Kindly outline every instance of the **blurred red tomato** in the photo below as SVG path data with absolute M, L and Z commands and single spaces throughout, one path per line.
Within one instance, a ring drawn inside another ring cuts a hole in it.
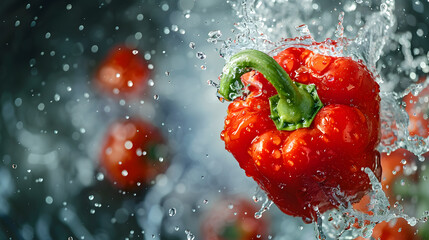
M 410 119 L 408 130 L 409 128 L 410 135 L 418 135 L 424 137 L 429 137 L 429 87 L 424 88 L 417 96 L 412 95 L 411 93 L 404 97 L 403 101 L 407 104 L 405 109 L 409 116 L 409 121 Z
M 110 94 L 113 96 L 130 97 L 134 97 L 141 93 L 146 89 L 149 76 L 148 64 L 137 50 L 129 48 L 123 45 L 115 46 L 101 64 L 97 70 L 95 80 L 97 85 L 101 90 Z
M 201 230 L 202 228 L 203 239 L 208 240 L 248 240 L 267 239 L 268 235 L 268 221 L 266 218 L 266 213 L 259 219 L 255 219 L 254 215 L 259 209 L 249 201 L 242 198 L 232 198 L 217 202 L 215 206 L 208 212 L 202 224 Z
M 417 234 L 415 228 L 409 225 L 407 221 L 401 218 L 402 219 L 393 220 L 390 222 L 382 222 L 376 225 L 373 231 L 372 238 L 379 240 L 417 240 L 421 239 Z M 362 240 L 365 238 L 359 237 L 354 240 Z
M 166 142 L 157 128 L 147 122 L 140 120 L 126 120 L 115 122 L 109 129 L 105 136 L 100 155 L 100 161 L 102 168 L 104 168 L 109 179 L 116 184 L 119 188 L 127 190 L 135 190 L 140 185 L 147 185 L 160 173 L 164 172 L 168 166 L 167 159 L 167 149 Z

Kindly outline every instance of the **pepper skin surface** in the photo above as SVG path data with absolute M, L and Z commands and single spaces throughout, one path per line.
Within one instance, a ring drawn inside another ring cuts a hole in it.
M 270 107 L 269 98 L 278 93 L 276 89 L 261 73 L 254 71 L 244 74 L 241 79 L 248 92 L 247 96 L 236 98 L 229 106 L 224 128 L 220 137 L 225 143 L 225 147 L 235 158 L 248 176 L 252 177 L 278 207 L 286 214 L 300 217 L 307 223 L 315 221 L 318 214 L 343 204 L 358 202 L 371 188 L 369 177 L 362 169 L 369 168 L 379 180 L 381 176 L 380 155 L 376 148 L 380 138 L 379 103 L 380 105 L 379 87 L 365 65 L 350 58 L 321 55 L 303 48 L 287 48 L 273 58 L 283 68 L 293 81 L 303 84 L 314 84 L 323 105 L 308 128 L 301 128 L 291 131 L 278 130 L 270 116 Z

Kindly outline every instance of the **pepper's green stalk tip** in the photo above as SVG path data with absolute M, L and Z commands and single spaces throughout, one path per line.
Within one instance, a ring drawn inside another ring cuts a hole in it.
M 262 52 L 255 50 L 244 50 L 231 57 L 230 61 L 225 65 L 220 81 L 219 93 L 227 100 L 231 101 L 240 96 L 244 86 L 240 79 L 242 75 L 250 71 L 255 70 L 259 72 L 276 88 L 278 95 L 272 96 L 270 99 L 271 116 L 278 130 L 285 130 L 290 131 L 305 127 L 309 127 L 317 113 L 321 109 L 323 105 L 318 96 L 314 85 L 306 85 L 297 83 L 291 80 L 289 76 L 283 68 L 270 56 Z

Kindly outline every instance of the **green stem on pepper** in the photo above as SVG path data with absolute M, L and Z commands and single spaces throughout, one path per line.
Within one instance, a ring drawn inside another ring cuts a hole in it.
M 250 71 L 255 70 L 261 73 L 277 90 L 278 94 L 269 98 L 271 113 L 271 117 L 275 124 L 278 130 L 285 130 L 290 131 L 310 126 L 316 114 L 324 106 L 317 94 L 314 84 L 307 85 L 301 84 L 293 81 L 282 67 L 270 56 L 262 52 L 255 50 L 244 50 L 231 57 L 230 61 L 225 65 L 221 78 L 219 92 L 225 99 L 230 101 L 239 96 L 239 91 L 244 87 L 241 81 L 241 76 Z

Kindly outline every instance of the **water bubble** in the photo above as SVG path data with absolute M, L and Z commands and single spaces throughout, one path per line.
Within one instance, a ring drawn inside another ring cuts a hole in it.
M 91 52 L 93 53 L 97 53 L 99 49 L 97 45 L 92 45 L 91 48 Z
M 141 148 L 137 148 L 136 151 L 136 155 L 138 156 L 142 156 L 142 149 Z
M 144 19 L 144 15 L 140 13 L 141 14 L 138 14 L 136 18 L 137 18 L 138 21 L 142 21 Z
M 128 171 L 126 170 L 124 170 L 121 172 L 122 176 L 127 176 L 128 175 Z
M 104 180 L 104 174 L 102 173 L 98 173 L 96 177 L 97 180 L 100 181 Z
M 126 141 L 124 145 L 127 150 L 128 148 L 128 150 L 132 148 L 133 147 L 133 143 L 132 142 L 128 140 L 129 141 Z
M 208 37 L 207 42 L 212 43 L 217 43 L 218 39 L 222 36 L 222 34 L 220 30 L 214 30 L 216 31 L 211 31 L 208 33 L 209 39 Z
M 151 79 L 148 80 L 148 85 L 152 87 L 153 85 L 154 87 L 154 81 Z
M 184 12 L 184 17 L 187 19 L 191 18 L 190 17 L 190 11 L 188 10 Z
M 208 204 L 208 200 L 206 199 L 204 199 L 203 202 L 204 204 Z
M 185 232 L 187 236 L 187 240 L 194 240 L 195 238 L 194 234 L 190 231 L 189 230 L 185 230 Z
M 189 46 L 191 49 L 195 49 L 196 44 L 194 42 L 191 42 L 190 41 Z
M 176 209 L 174 208 L 170 208 L 168 212 L 169 216 L 175 216 L 176 214 Z
M 164 27 L 164 34 L 166 34 L 166 35 L 170 33 L 170 29 L 168 27 Z
M 158 161 L 159 159 L 159 162 L 163 162 L 164 160 L 164 158 L 163 157 L 159 157 Z
M 20 107 L 22 104 L 22 99 L 20 98 L 16 98 L 14 102 L 16 107 Z
M 170 76 L 170 72 L 166 71 L 165 74 L 166 76 Z
M 179 226 L 175 226 L 174 229 L 175 231 L 179 231 L 180 230 Z
M 209 38 L 218 38 L 222 36 L 222 34 L 220 30 L 216 30 L 214 31 L 210 31 L 208 34 Z
M 169 10 L 169 6 L 168 3 L 164 3 L 163 5 L 162 3 L 161 9 L 164 11 L 168 11 Z
M 144 35 L 140 32 L 136 32 L 134 36 L 136 40 L 140 40 L 143 36 Z
M 91 202 L 94 198 L 94 195 L 89 195 L 88 198 Z
M 159 100 L 159 96 L 160 95 L 156 94 L 153 96 L 154 100 Z
M 72 8 L 72 4 L 67 4 L 66 6 L 66 10 L 71 10 Z
M 39 111 L 43 111 L 45 107 L 44 103 L 40 103 L 37 108 L 38 108 Z
M 206 57 L 206 55 L 202 52 L 197 52 L 196 55 L 197 58 L 201 60 L 205 59 Z
M 53 198 L 51 196 L 47 196 L 45 199 L 45 202 L 50 205 L 51 204 L 53 203 Z
M 171 28 L 172 31 L 177 32 L 179 29 L 177 25 L 172 25 Z
M 63 71 L 66 72 L 69 70 L 70 70 L 70 65 L 66 64 L 63 64 Z
M 208 68 L 204 65 L 201 65 L 200 69 L 201 67 L 201 70 L 206 70 Z

